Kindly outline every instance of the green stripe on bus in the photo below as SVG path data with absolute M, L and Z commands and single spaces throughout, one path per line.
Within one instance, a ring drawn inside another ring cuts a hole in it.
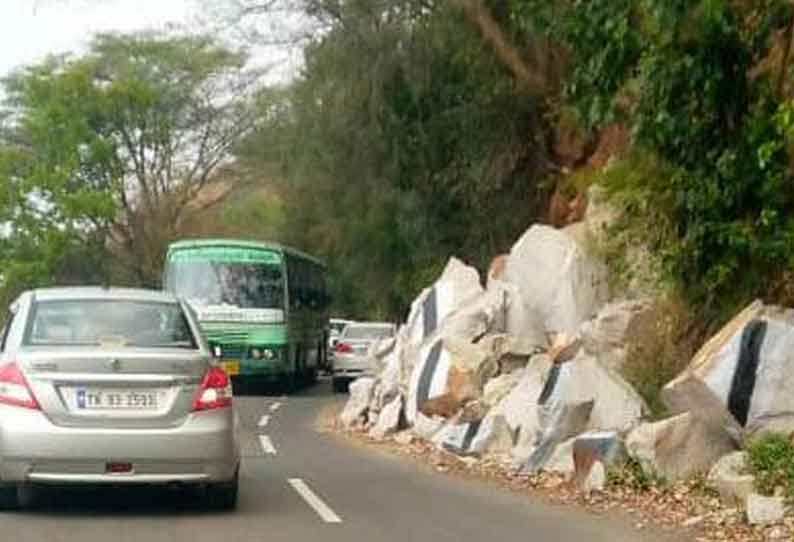
M 281 255 L 275 251 L 234 247 L 198 247 L 175 250 L 171 254 L 169 260 L 172 262 L 243 262 L 273 264 L 281 264 L 282 260 Z

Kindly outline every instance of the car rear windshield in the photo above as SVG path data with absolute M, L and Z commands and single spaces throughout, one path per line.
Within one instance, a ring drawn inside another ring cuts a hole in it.
M 392 337 L 394 334 L 394 330 L 392 326 L 358 326 L 350 325 L 345 330 L 344 335 L 346 339 L 360 340 L 388 338 Z
M 36 302 L 26 329 L 25 344 L 34 346 L 57 345 L 101 345 L 125 347 L 171 347 L 197 349 L 197 344 L 181 306 L 175 303 L 112 299 L 114 300 L 57 300 Z

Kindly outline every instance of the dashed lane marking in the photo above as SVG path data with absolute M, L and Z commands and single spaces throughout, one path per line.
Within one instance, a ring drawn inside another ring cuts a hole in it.
M 276 402 L 272 404 L 271 404 L 270 408 L 271 412 L 276 412 L 281 407 L 281 403 L 280 402 Z
M 329 523 L 342 523 L 342 519 L 318 496 L 312 490 L 301 478 L 293 478 L 288 480 L 290 484 L 307 503 L 311 506 L 324 522 Z
M 258 427 L 266 427 L 268 424 L 270 420 L 270 416 L 268 415 L 263 415 L 260 419 L 258 423 Z
M 277 453 L 276 449 L 268 435 L 260 435 L 259 438 L 261 446 L 265 454 L 276 455 Z

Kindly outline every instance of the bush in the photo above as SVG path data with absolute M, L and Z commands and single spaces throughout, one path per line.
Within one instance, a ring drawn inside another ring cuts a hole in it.
M 627 347 L 627 358 L 622 369 L 623 375 L 646 401 L 653 419 L 661 419 L 667 414 L 667 410 L 660 397 L 660 393 L 665 384 L 677 376 L 688 364 L 701 340 L 703 333 L 696 323 L 697 315 L 677 297 L 669 295 L 657 302 L 653 325 L 647 326 L 629 340 Z
M 751 473 L 755 476 L 756 489 L 763 495 L 774 495 L 778 487 L 782 488 L 784 496 L 789 500 L 794 499 L 794 439 L 790 436 L 779 434 L 769 434 L 751 443 L 747 448 Z

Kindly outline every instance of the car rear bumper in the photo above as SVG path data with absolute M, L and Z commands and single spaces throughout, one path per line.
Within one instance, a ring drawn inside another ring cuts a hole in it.
M 335 378 L 356 378 L 367 375 L 372 373 L 371 361 L 367 356 L 363 355 L 337 354 L 335 358 L 332 373 Z
M 158 484 L 223 482 L 232 480 L 239 464 L 239 444 L 236 437 L 234 413 L 231 409 L 193 413 L 180 427 L 161 429 L 107 429 L 62 427 L 52 424 L 42 412 L 0 405 L 0 481 L 7 483 L 97 484 Z M 133 469 L 130 473 L 112 474 L 107 473 L 107 464 L 114 462 L 131 463 Z

